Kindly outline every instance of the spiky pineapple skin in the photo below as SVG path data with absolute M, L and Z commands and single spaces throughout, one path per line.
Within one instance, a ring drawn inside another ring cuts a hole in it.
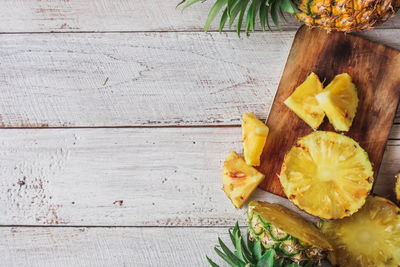
M 334 248 L 334 251 L 328 255 L 328 259 L 334 266 L 345 267 L 362 267 L 360 266 L 393 267 L 400 266 L 400 209 L 392 202 L 384 198 L 370 195 L 361 210 L 352 216 L 340 220 L 320 221 L 319 226 Z
M 266 202 L 253 201 L 249 203 L 247 214 L 248 225 L 251 239 L 259 240 L 266 249 L 272 248 L 279 252 L 279 256 L 284 257 L 296 262 L 302 262 L 307 261 L 318 262 L 326 256 L 327 252 L 333 249 L 322 233 L 311 223 L 307 221 L 299 215 L 292 211 L 278 204 L 273 204 Z
M 319 27 L 329 31 L 356 32 L 354 31 L 366 30 L 370 29 L 383 23 L 396 13 L 400 6 L 400 0 L 303 0 L 297 5 L 301 12 L 294 14 L 296 18 L 305 24 L 312 27 Z

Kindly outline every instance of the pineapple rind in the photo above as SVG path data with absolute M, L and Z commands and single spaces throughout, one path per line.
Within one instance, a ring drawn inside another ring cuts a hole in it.
M 245 202 L 250 196 L 264 178 L 264 175 L 252 167 L 247 165 L 245 161 L 235 152 L 231 152 L 227 158 L 224 165 L 223 170 L 223 189 L 226 194 L 232 202 L 236 208 L 241 208 Z
M 374 196 L 369 196 L 363 208 L 358 212 L 352 216 L 340 220 L 324 221 L 319 226 L 335 249 L 328 256 L 328 260 L 335 266 L 357 267 L 364 266 L 400 266 L 400 209 L 393 203 L 385 198 Z
M 321 82 L 316 74 L 312 72 L 302 84 L 298 86 L 295 90 L 283 103 L 294 112 L 305 122 L 312 128 L 315 130 L 318 128 L 323 121 L 325 114 L 321 107 L 319 105 L 317 100 L 315 96 L 323 91 L 323 87 Z
M 400 5 L 400 1 L 396 0 L 338 0 L 334 1 L 326 0 L 304 0 L 297 5 L 302 12 L 295 14 L 295 17 L 307 25 L 312 26 L 320 27 L 329 31 L 333 30 L 336 31 L 351 32 L 369 29 L 379 25 L 384 22 L 396 13 Z
M 316 99 L 320 106 L 324 111 L 328 118 L 330 122 L 334 127 L 336 131 L 349 131 L 350 128 L 355 117 L 358 105 L 358 101 L 357 90 L 351 78 L 347 73 L 343 73 L 336 76 L 332 81 L 320 94 L 316 95 Z
M 279 204 L 257 201 L 251 201 L 248 206 L 248 217 L 250 218 L 254 217 L 254 213 L 262 218 L 262 222 L 270 224 L 293 237 L 299 239 L 304 243 L 314 247 L 320 248 L 324 250 L 332 250 L 332 247 L 321 232 L 311 223 L 295 212 Z
M 264 123 L 257 119 L 253 113 L 243 113 L 242 134 L 242 138 L 244 158 L 247 164 L 251 166 L 260 166 L 260 159 L 269 131 L 269 129 Z
M 365 151 L 352 139 L 343 135 L 332 132 L 317 131 L 298 140 L 285 157 L 280 174 L 280 180 L 284 191 L 287 197 L 298 207 L 308 213 L 315 216 L 326 219 L 334 219 L 349 216 L 361 208 L 365 202 L 367 196 L 372 188 L 373 182 L 373 175 L 372 166 Z

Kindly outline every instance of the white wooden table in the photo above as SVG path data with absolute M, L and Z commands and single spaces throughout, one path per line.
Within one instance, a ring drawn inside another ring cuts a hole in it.
M 285 32 L 256 32 L 249 38 L 238 38 L 234 32 L 216 33 L 216 22 L 211 33 L 203 33 L 202 28 L 212 1 L 196 5 L 183 13 L 174 6 L 180 1 L 112 0 L 2 0 L 0 12 L 0 93 L 0 244 L 1 266 L 206 266 L 205 254 L 217 259 L 212 250 L 218 235 L 227 240 L 226 229 L 238 220 L 243 224 L 243 211 L 235 210 L 221 189 L 221 167 L 225 158 L 231 150 L 241 151 L 240 120 L 243 112 L 255 112 L 258 117 L 266 119 L 295 31 L 299 24 L 291 20 L 284 25 Z M 388 143 L 375 192 L 391 197 L 395 172 L 400 168 L 400 113 L 399 111 Z M 376 30 L 362 35 L 400 49 L 400 18 L 395 18 Z M 280 202 L 293 208 L 286 200 L 258 190 L 252 198 Z

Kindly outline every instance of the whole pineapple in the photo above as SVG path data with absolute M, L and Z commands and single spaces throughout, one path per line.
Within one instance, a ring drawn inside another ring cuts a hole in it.
M 247 34 L 250 30 L 254 31 L 255 17 L 259 16 L 261 27 L 265 30 L 266 25 L 269 29 L 271 20 L 279 29 L 279 16 L 284 17 L 283 12 L 291 13 L 300 21 L 309 26 L 322 28 L 328 31 L 332 31 L 352 32 L 362 30 L 371 29 L 387 20 L 396 13 L 400 6 L 400 0 L 217 0 L 210 11 L 206 22 L 205 29 L 207 31 L 210 25 L 219 12 L 224 8 L 220 23 L 220 32 L 224 27 L 228 21 L 229 28 L 238 16 L 237 29 L 239 35 L 241 30 L 243 19 L 246 15 L 245 30 Z M 180 3 L 185 3 L 184 9 L 193 4 L 203 0 L 184 0 Z

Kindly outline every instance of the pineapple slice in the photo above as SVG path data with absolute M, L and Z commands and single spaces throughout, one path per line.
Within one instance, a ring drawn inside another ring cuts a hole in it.
M 396 196 L 397 202 L 400 203 L 400 171 L 396 176 L 395 192 Z
M 260 166 L 260 158 L 268 135 L 269 129 L 264 123 L 257 119 L 253 113 L 243 113 L 242 134 L 242 139 L 244 154 L 244 158 L 247 164 L 251 166 Z
M 232 202 L 236 208 L 241 208 L 244 203 L 264 178 L 264 175 L 252 167 L 247 165 L 245 161 L 235 152 L 231 152 L 227 158 L 223 167 L 223 189 L 227 196 Z
M 358 101 L 357 90 L 355 86 L 352 82 L 351 76 L 347 73 L 343 73 L 336 76 L 333 80 L 322 92 L 315 96 L 319 104 L 326 114 L 330 122 L 334 127 L 338 131 L 349 131 L 356 114 L 356 112 L 358 105 Z
M 291 96 L 284 101 L 284 104 L 288 107 L 294 112 L 311 127 L 315 130 L 318 128 L 323 121 L 325 114 L 315 97 L 315 96 L 323 91 L 323 87 L 321 82 L 316 74 L 312 72 L 302 84 L 295 89 Z
M 333 219 L 346 217 L 354 213 L 362 207 L 373 185 L 373 170 L 367 154 L 354 140 L 341 134 L 331 132 L 317 131 L 298 140 L 285 157 L 280 174 L 280 180 L 286 196 L 297 206 L 312 215 L 327 219 Z
M 301 262 L 310 260 L 313 262 L 317 262 L 324 258 L 327 252 L 334 250 L 322 232 L 310 222 L 306 221 L 303 217 L 285 207 L 278 204 L 273 204 L 266 202 L 253 201 L 249 203 L 247 215 L 249 232 L 252 239 L 259 240 L 265 249 L 275 248 L 279 256 L 290 259 L 296 262 Z
M 364 266 L 372 266 L 376 267 L 391 266 L 400 266 L 400 209 L 393 203 L 385 198 L 374 196 L 369 196 L 364 207 L 353 216 L 339 220 L 328 221 L 320 223 L 321 229 L 328 239 L 334 248 L 334 252 L 328 256 L 329 261 L 335 266 L 357 267 Z

